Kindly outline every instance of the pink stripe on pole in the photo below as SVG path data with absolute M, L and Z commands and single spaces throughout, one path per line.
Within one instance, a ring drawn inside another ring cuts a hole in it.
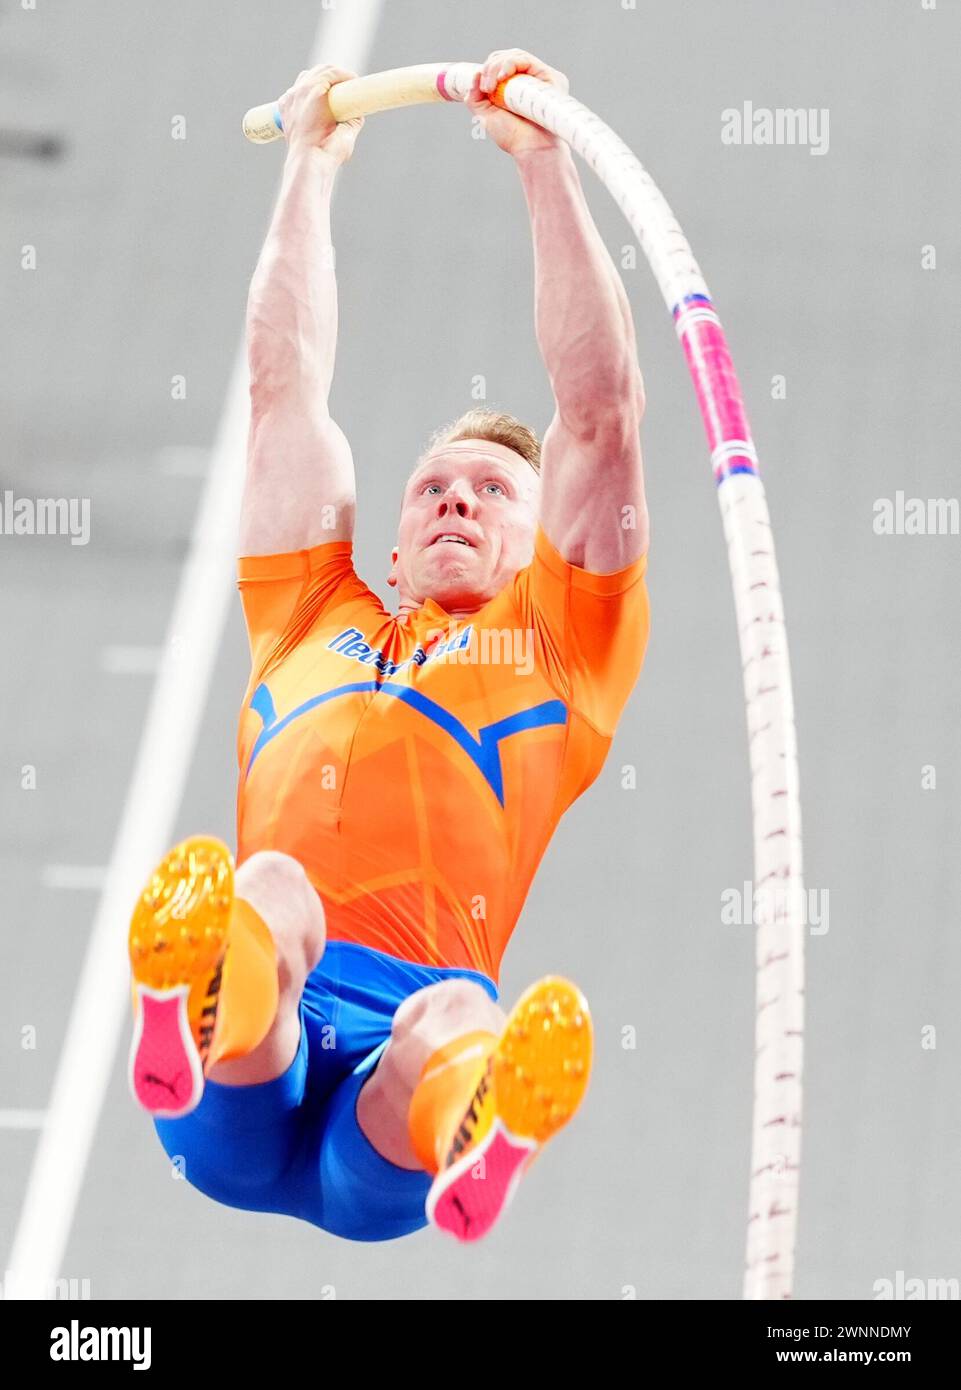
M 436 83 L 437 89 L 443 99 L 449 101 L 453 100 L 446 90 L 445 73 L 446 72 L 442 71 L 437 74 Z
M 693 381 L 711 452 L 728 441 L 751 441 L 750 429 L 739 387 L 723 330 L 719 324 L 706 319 L 685 324 L 683 313 L 680 317 L 680 338 Z M 736 456 L 751 464 L 754 472 L 753 454 L 744 453 Z M 729 467 L 723 467 L 724 474 L 730 471 Z

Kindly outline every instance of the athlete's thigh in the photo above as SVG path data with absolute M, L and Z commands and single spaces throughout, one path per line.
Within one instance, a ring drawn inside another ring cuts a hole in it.
M 355 1071 L 338 1086 L 326 1104 L 309 1140 L 309 1165 L 316 1177 L 310 1208 L 301 1214 L 328 1232 L 344 1238 L 367 1242 L 394 1239 L 419 1230 L 427 1224 L 425 1206 L 432 1179 L 419 1167 L 413 1170 L 396 1165 L 376 1150 L 357 1122 L 357 1099 L 370 1072 L 382 1058 L 386 1041 L 359 1064 Z
M 302 1022 L 300 1045 L 287 1071 L 269 1081 L 250 1085 L 222 1085 L 208 1079 L 200 1104 L 188 1115 L 175 1119 L 155 1119 L 155 1130 L 168 1155 L 191 1185 L 221 1203 L 248 1210 L 267 1211 L 295 1215 L 303 1202 L 305 1141 L 311 1121 L 311 1107 L 305 1102 L 309 1051 L 307 1031 Z

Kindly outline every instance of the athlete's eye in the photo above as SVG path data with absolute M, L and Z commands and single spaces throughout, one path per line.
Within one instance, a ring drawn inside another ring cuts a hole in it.
M 490 482 L 484 485 L 484 490 L 490 492 L 494 495 L 499 495 L 506 496 L 506 491 L 500 483 Z
M 430 483 L 425 486 L 423 490 L 424 494 L 436 495 L 442 491 L 440 484 L 436 483 Z

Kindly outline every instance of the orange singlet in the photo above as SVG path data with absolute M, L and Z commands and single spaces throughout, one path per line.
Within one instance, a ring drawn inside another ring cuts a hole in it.
M 300 861 L 325 904 L 329 939 L 358 943 L 415 963 L 480 970 L 496 982 L 499 964 L 546 846 L 563 812 L 594 780 L 604 762 L 616 724 L 643 662 L 649 627 L 645 557 L 614 574 L 597 575 L 567 564 L 539 528 L 533 561 L 495 598 L 470 617 L 453 619 L 431 599 L 404 619 L 391 615 L 354 572 L 350 542 L 332 542 L 294 553 L 240 559 L 239 582 L 252 653 L 252 672 L 241 715 L 239 736 L 238 863 L 261 849 L 279 849 Z

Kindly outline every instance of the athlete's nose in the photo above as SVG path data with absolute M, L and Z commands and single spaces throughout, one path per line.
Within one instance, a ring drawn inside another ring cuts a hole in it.
M 456 484 L 452 484 L 438 502 L 437 516 L 441 518 L 453 514 L 466 518 L 473 513 L 468 495 L 460 490 Z

